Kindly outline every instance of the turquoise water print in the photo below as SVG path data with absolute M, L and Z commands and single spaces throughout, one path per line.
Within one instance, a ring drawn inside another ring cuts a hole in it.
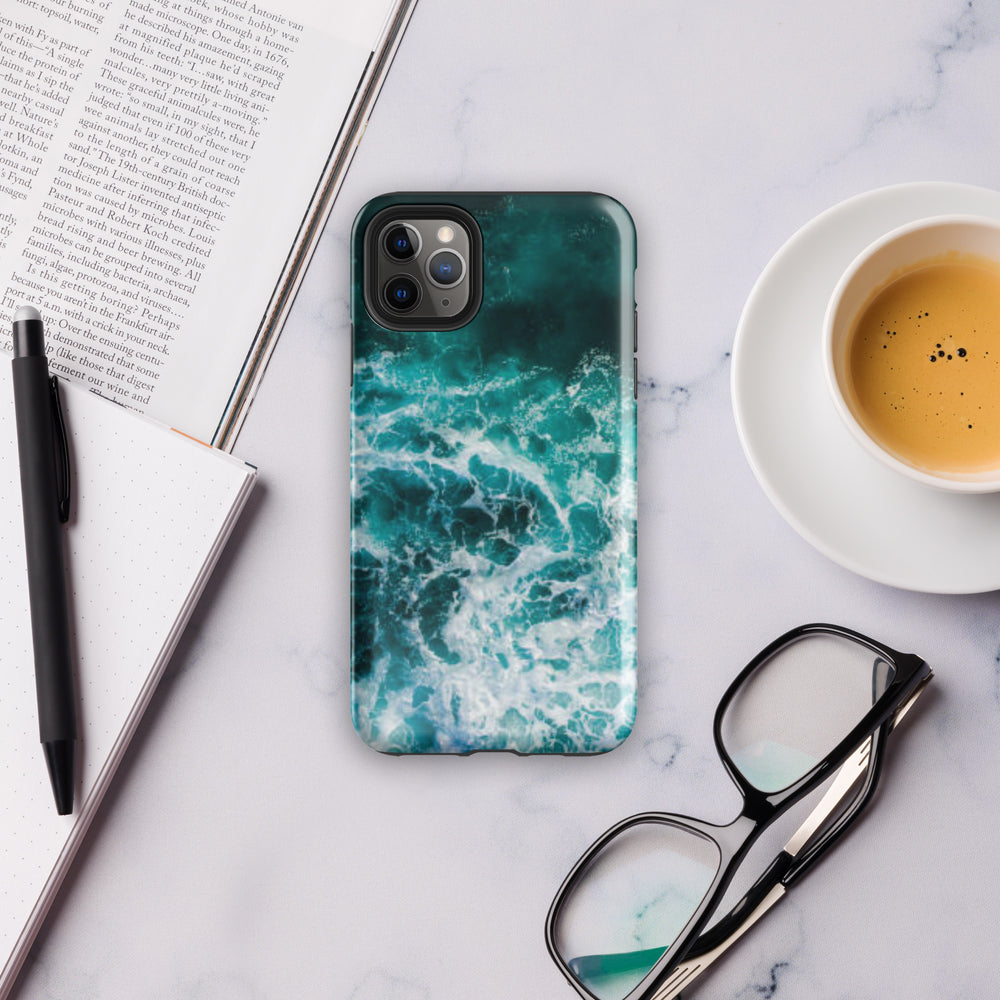
M 541 280 L 531 266 L 567 244 L 566 218 L 555 217 L 542 235 L 537 232 L 538 215 L 513 202 L 471 208 L 484 232 L 484 304 L 470 326 L 451 332 L 390 332 L 370 323 L 357 324 L 352 404 L 353 660 L 354 723 L 366 742 L 387 752 L 464 752 L 474 749 L 507 749 L 522 752 L 594 752 L 615 746 L 630 732 L 635 713 L 636 517 L 634 404 L 630 356 L 622 358 L 618 266 L 591 227 L 594 260 L 589 259 L 585 238 L 571 256 L 578 281 L 602 275 L 587 310 L 572 307 L 569 326 L 559 300 L 517 325 Z M 520 222 L 524 239 L 512 242 L 511 226 Z M 518 279 L 530 274 L 532 291 Z

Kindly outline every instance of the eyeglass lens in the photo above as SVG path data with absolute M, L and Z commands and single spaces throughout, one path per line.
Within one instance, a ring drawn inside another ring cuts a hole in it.
M 748 677 L 728 705 L 722 721 L 722 740 L 727 752 L 743 776 L 756 788 L 767 793 L 780 791 L 797 781 L 832 751 L 864 717 L 892 678 L 893 667 L 867 647 L 850 639 L 832 634 L 813 634 L 783 647 Z
M 578 981 L 598 1000 L 621 1000 L 633 990 L 687 926 L 711 886 L 719 868 L 720 852 L 714 842 L 689 830 L 664 822 L 643 822 L 630 827 L 609 843 L 598 855 L 564 901 L 553 929 L 555 948 Z

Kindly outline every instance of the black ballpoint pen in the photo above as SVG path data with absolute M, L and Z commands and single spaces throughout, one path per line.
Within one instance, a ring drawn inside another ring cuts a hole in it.
M 50 379 L 44 347 L 43 326 L 38 310 L 24 306 L 15 313 L 13 324 L 13 384 L 26 548 L 29 598 L 40 734 L 59 815 L 73 812 L 76 727 L 76 704 L 68 613 L 67 587 L 61 523 L 68 519 L 68 456 L 55 378 Z

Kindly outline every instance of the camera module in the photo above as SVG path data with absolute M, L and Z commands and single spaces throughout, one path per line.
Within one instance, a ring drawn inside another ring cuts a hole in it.
M 419 251 L 421 243 L 420 236 L 416 228 L 403 224 L 396 224 L 389 227 L 385 232 L 383 238 L 383 247 L 387 255 L 395 261 L 405 261 L 413 259 Z
M 475 316 L 481 304 L 483 288 L 483 245 L 481 232 L 475 218 L 466 210 L 458 206 L 419 200 L 413 203 L 395 202 L 380 209 L 364 224 L 362 250 L 362 283 L 365 306 L 370 318 L 386 329 L 403 332 L 459 330 Z
M 465 275 L 466 266 L 464 258 L 455 251 L 448 249 L 440 249 L 431 254 L 427 261 L 426 268 L 428 276 L 432 282 L 440 287 L 451 287 L 463 279 Z
M 383 290 L 383 298 L 387 306 L 396 312 L 405 312 L 413 308 L 418 302 L 420 295 L 419 287 L 414 280 L 404 275 L 400 275 L 391 279 L 385 286 Z

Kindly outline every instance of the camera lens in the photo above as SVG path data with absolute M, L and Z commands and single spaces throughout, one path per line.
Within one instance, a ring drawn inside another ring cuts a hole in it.
M 390 258 L 399 261 L 411 260 L 417 253 L 420 245 L 420 237 L 416 230 L 403 224 L 399 224 L 388 227 L 383 238 L 383 244 L 385 251 Z
M 393 277 L 383 288 L 383 297 L 388 307 L 397 312 L 404 312 L 414 307 L 418 301 L 420 292 L 419 287 L 414 280 L 404 275 Z
M 427 272 L 432 282 L 443 287 L 449 287 L 462 280 L 465 275 L 465 261 L 460 254 L 448 249 L 441 249 L 432 254 L 427 260 Z

